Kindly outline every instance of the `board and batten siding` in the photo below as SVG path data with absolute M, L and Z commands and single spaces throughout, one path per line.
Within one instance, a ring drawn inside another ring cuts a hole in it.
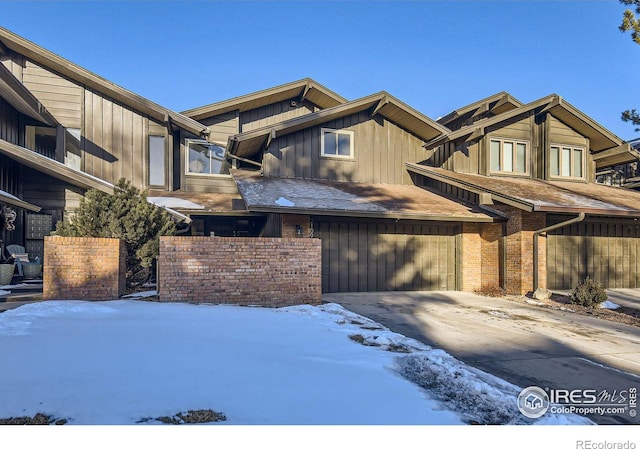
M 25 58 L 22 65 L 21 81 L 60 123 L 66 128 L 77 128 L 81 130 L 82 171 L 115 184 L 121 178 L 125 178 L 138 188 L 146 188 L 148 183 L 148 135 L 163 135 L 167 140 L 167 150 L 172 148 L 171 135 L 163 124 L 151 120 L 146 116 L 120 104 L 108 97 L 46 69 Z M 12 60 L 4 60 L 4 65 L 14 67 L 13 73 L 16 74 L 18 63 Z M 168 159 L 167 172 L 170 173 L 172 160 Z
M 292 99 L 291 99 L 248 110 L 240 113 L 240 131 L 244 132 L 260 128 L 305 115 L 314 112 L 314 106 L 307 102 L 296 102 L 296 106 L 291 106 Z
M 551 289 L 573 289 L 588 276 L 602 283 L 605 288 L 640 288 L 640 272 L 637 267 L 640 260 L 640 225 L 631 221 L 619 221 L 584 222 L 561 228 L 550 233 L 547 237 L 547 286 Z
M 476 141 L 466 142 L 462 138 L 452 142 L 448 142 L 425 152 L 425 157 L 423 161 L 429 165 L 461 173 L 465 173 L 478 174 L 480 169 L 480 143 Z
M 238 110 L 233 111 L 199 120 L 202 124 L 208 127 L 210 131 L 209 140 L 212 142 L 218 143 L 226 145 L 229 136 L 240 133 L 239 116 Z
M 364 221 L 315 217 L 313 221 L 314 225 L 314 236 L 322 240 L 322 292 L 410 291 L 423 290 L 455 290 L 457 286 L 456 250 L 457 246 L 456 236 L 460 231 L 459 224 L 435 224 L 412 222 L 398 224 L 391 221 L 376 220 Z
M 120 178 L 125 178 L 138 188 L 146 188 L 148 184 L 148 135 L 157 135 L 165 137 L 167 151 L 172 148 L 171 135 L 165 126 L 150 119 L 98 93 L 85 89 L 84 94 L 84 116 L 82 133 L 83 169 L 86 173 L 99 177 L 111 183 L 117 183 Z M 168 180 L 170 171 L 171 159 L 169 157 L 166 166 Z
M 425 152 L 422 146 L 424 141 L 383 118 L 379 117 L 372 119 L 369 113 L 362 112 L 274 139 L 263 159 L 263 168 L 265 176 L 296 178 L 308 178 L 370 183 L 405 184 L 411 185 L 412 181 L 405 167 L 405 162 L 417 162 L 424 159 Z M 340 129 L 354 131 L 354 160 L 321 157 L 321 128 Z

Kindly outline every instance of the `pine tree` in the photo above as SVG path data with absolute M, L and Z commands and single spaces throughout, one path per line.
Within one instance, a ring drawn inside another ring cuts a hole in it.
M 620 0 L 620 2 L 628 6 L 636 7 L 633 9 L 624 10 L 622 22 L 619 28 L 621 32 L 626 32 L 631 31 L 631 35 L 632 39 L 635 43 L 640 45 L 640 0 Z M 638 113 L 636 109 L 632 109 L 623 112 L 621 117 L 623 121 L 632 123 L 633 125 L 638 126 L 635 130 L 640 132 L 640 113 Z
M 127 281 L 129 285 L 145 276 L 159 252 L 159 235 L 175 235 L 176 225 L 166 211 L 148 202 L 146 191 L 141 191 L 122 178 L 115 187 L 113 194 L 108 194 L 95 189 L 90 190 L 80 201 L 80 205 L 75 214 L 70 220 L 57 223 L 56 235 L 74 237 L 88 237 L 119 238 L 124 240 L 126 245 Z

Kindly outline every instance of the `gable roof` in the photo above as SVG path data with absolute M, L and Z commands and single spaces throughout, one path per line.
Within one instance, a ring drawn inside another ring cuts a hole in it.
M 209 132 L 207 127 L 190 118 L 161 106 L 97 75 L 19 36 L 4 28 L 0 27 L 0 42 L 7 48 L 24 56 L 38 64 L 46 67 L 76 82 L 105 95 L 139 112 L 144 114 L 161 123 L 172 123 L 181 128 L 198 135 L 205 135 Z
M 437 120 L 441 124 L 446 125 L 452 121 L 470 112 L 479 113 L 490 111 L 497 115 L 524 105 L 520 101 L 506 92 L 503 91 L 468 105 L 455 110 Z
M 624 141 L 614 134 L 567 102 L 557 94 L 552 94 L 498 115 L 479 120 L 472 124 L 438 137 L 427 143 L 424 148 L 430 149 L 451 141 L 465 137 L 469 140 L 484 136 L 486 128 L 496 125 L 539 108 L 541 113 L 546 111 L 590 140 L 590 150 L 595 153 L 622 145 Z
M 480 195 L 488 194 L 491 199 L 529 212 L 584 213 L 595 215 L 640 217 L 640 192 L 594 183 L 563 181 L 547 181 L 536 179 L 490 176 L 458 173 L 444 169 L 409 163 L 405 163 L 409 171 Z
M 371 116 L 379 114 L 422 139 L 427 141 L 449 131 L 448 129 L 384 91 L 330 108 L 243 133 L 232 136 L 228 140 L 227 152 L 240 157 L 246 157 L 256 154 L 274 138 L 289 134 L 356 113 L 371 110 Z
M 346 103 L 346 99 L 317 82 L 309 78 L 300 80 L 222 101 L 190 109 L 181 113 L 193 119 L 199 120 L 236 110 L 241 112 L 297 97 L 300 101 L 307 99 L 314 104 L 324 109 Z
M 453 221 L 490 222 L 503 220 L 498 216 L 491 216 L 476 205 L 451 200 L 431 191 L 412 185 L 373 184 L 309 179 L 298 179 L 271 177 L 262 177 L 260 173 L 243 170 L 230 170 L 248 210 L 254 212 L 268 212 L 358 217 L 404 219 L 421 219 L 441 221 Z
M 12 73 L 2 64 L 0 64 L 0 95 L 19 112 L 49 126 L 56 127 L 59 123 L 24 85 L 18 81 Z

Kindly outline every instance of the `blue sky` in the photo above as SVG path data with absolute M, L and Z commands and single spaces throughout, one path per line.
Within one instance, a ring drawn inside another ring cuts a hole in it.
M 467 104 L 504 90 L 526 103 L 555 92 L 625 140 L 640 136 L 632 127 L 620 120 L 620 111 L 633 107 L 640 108 L 638 77 L 640 70 L 640 47 L 617 29 L 625 6 L 616 0 L 566 1 L 350 1 L 346 2 L 240 1 L 73 1 L 0 1 L 0 25 L 124 87 L 169 108 L 179 111 L 307 77 L 312 78 L 351 100 L 383 89 L 434 119 Z

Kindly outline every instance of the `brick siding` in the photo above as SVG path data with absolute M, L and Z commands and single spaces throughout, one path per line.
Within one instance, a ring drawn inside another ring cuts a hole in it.
M 500 282 L 499 242 L 502 235 L 502 225 L 498 223 L 470 223 L 463 223 L 460 248 L 461 290 L 471 292 L 489 287 L 498 287 Z
M 297 226 L 301 226 L 303 234 L 303 237 L 309 237 L 310 233 L 310 215 L 300 215 L 282 214 L 281 217 L 282 222 L 281 231 L 281 237 L 286 238 L 297 238 Z
M 124 241 L 118 239 L 104 238 L 86 238 L 45 236 L 43 279 L 43 299 L 52 299 L 114 300 L 125 293 L 126 261 L 126 250 Z
M 531 213 L 508 206 L 491 206 L 508 214 L 506 246 L 506 289 L 509 294 L 525 294 L 531 291 L 533 286 L 533 231 L 546 227 L 546 214 L 538 212 Z M 539 240 L 538 272 L 539 278 L 539 286 L 546 287 L 546 239 L 542 236 Z
M 158 287 L 160 301 L 173 302 L 187 302 L 270 306 L 275 307 L 300 304 L 321 304 L 321 243 L 319 239 L 299 238 L 245 238 L 223 237 L 161 237 L 158 267 Z

